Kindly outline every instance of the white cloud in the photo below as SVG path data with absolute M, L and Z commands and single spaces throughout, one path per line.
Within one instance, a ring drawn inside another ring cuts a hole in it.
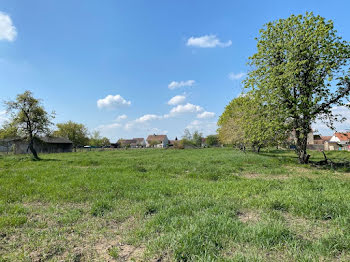
M 173 97 L 168 101 L 168 105 L 176 105 L 184 103 L 185 99 L 186 101 L 186 96 L 182 95 L 177 95 Z
M 203 35 L 205 36 L 197 37 L 190 37 L 187 41 L 187 46 L 191 46 L 203 48 L 213 48 L 218 46 L 219 47 L 228 47 L 232 45 L 232 41 L 230 40 L 226 42 L 221 42 L 220 39 L 218 39 L 216 35 Z
M 228 77 L 230 78 L 228 79 L 234 80 L 238 80 L 244 77 L 245 75 L 246 77 L 246 73 L 242 72 L 236 74 L 232 72 L 230 73 L 229 73 Z
M 120 115 L 114 120 L 118 122 L 123 120 L 127 119 L 127 115 L 123 114 L 124 115 Z
M 186 81 L 182 81 L 178 82 L 176 81 L 172 81 L 168 86 L 168 88 L 173 90 L 174 89 L 182 87 L 189 87 L 194 85 L 195 83 L 195 81 L 193 80 L 188 80 Z
M 135 120 L 135 122 L 139 123 L 143 123 L 154 120 L 162 119 L 162 116 L 160 116 L 152 114 L 148 114 L 144 115 L 141 117 Z
M 201 132 L 205 136 L 211 134 L 215 134 L 217 129 L 217 127 L 216 122 L 211 122 L 196 120 L 195 120 L 185 127 L 188 129 L 192 132 L 197 131 Z
M 130 101 L 126 101 L 122 96 L 118 95 L 112 96 L 114 95 L 108 95 L 103 99 L 99 99 L 97 102 L 98 109 L 99 108 L 106 108 L 111 109 L 126 106 L 130 106 L 131 104 L 131 102 Z
M 0 129 L 2 125 L 7 121 L 8 121 L 7 115 L 5 109 L 4 111 L 0 111 Z
M 14 26 L 10 17 L 10 16 L 2 12 L 0 12 L 0 40 L 4 40 L 12 42 L 13 41 L 16 39 L 17 33 L 16 27 Z
M 210 112 L 207 111 L 203 112 L 197 115 L 198 118 L 203 119 L 207 119 L 215 117 L 215 113 L 214 112 Z
M 184 105 L 179 105 L 171 109 L 170 114 L 170 115 L 174 115 L 186 113 L 198 113 L 203 111 L 204 109 L 201 107 L 197 105 L 193 105 L 193 104 L 188 103 Z

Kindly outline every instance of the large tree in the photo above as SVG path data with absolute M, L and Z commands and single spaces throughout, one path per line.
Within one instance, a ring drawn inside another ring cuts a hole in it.
M 350 45 L 339 36 L 334 28 L 332 21 L 327 21 L 322 17 L 313 15 L 313 13 L 307 13 L 303 15 L 293 15 L 286 19 L 281 19 L 267 24 L 260 32 L 257 45 L 257 53 L 249 58 L 252 69 L 244 85 L 262 100 L 266 110 L 278 113 L 279 122 L 287 127 L 289 131 L 295 133 L 296 151 L 300 163 L 307 163 L 309 159 L 307 152 L 307 137 L 313 122 L 320 118 L 332 128 L 335 120 L 341 120 L 331 112 L 334 106 L 345 106 L 350 93 L 349 72 Z
M 261 99 L 256 96 L 253 96 L 251 92 L 248 93 L 233 99 L 225 109 L 218 122 L 219 129 L 218 130 L 219 138 L 222 143 L 231 144 L 244 148 L 249 145 L 254 150 L 260 151 L 263 146 L 272 145 L 278 145 L 286 136 L 286 132 L 283 125 L 280 125 L 275 113 L 266 109 L 266 104 L 262 103 Z
M 59 123 L 56 125 L 58 129 L 59 130 L 54 131 L 54 135 L 57 136 L 65 137 L 72 141 L 75 151 L 78 146 L 82 146 L 87 144 L 89 142 L 88 133 L 88 129 L 82 124 L 76 123 L 72 121 L 70 121 L 63 123 Z
M 100 132 L 98 131 L 94 131 L 91 136 L 89 142 L 90 145 L 96 147 L 103 147 L 108 146 L 110 145 L 110 141 L 109 139 L 105 137 L 101 137 Z
M 49 128 L 52 124 L 51 119 L 54 118 L 54 113 L 50 114 L 46 112 L 44 108 L 38 99 L 34 98 L 32 92 L 28 91 L 23 92 L 25 93 L 17 95 L 17 96 L 15 101 L 8 101 L 4 103 L 7 107 L 7 111 L 12 116 L 9 122 L 9 126 L 13 132 L 13 128 L 17 129 L 16 133 L 22 136 L 28 140 L 28 148 L 31 152 L 35 159 L 39 159 L 38 155 L 34 147 L 34 140 L 39 138 L 39 136 L 47 134 L 50 132 Z

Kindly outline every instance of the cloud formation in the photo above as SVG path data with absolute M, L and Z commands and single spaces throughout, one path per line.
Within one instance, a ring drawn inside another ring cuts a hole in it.
M 154 120 L 162 119 L 164 117 L 153 114 L 145 114 L 147 115 L 143 115 L 142 117 L 136 119 L 135 122 L 140 123 L 144 123 L 149 121 Z
M 207 119 L 215 117 L 215 113 L 214 112 L 210 112 L 207 111 L 203 112 L 197 115 L 197 118 L 203 119 Z
M 193 120 L 190 124 L 185 127 L 191 131 L 191 132 L 198 131 L 202 133 L 203 133 L 203 135 L 215 134 L 217 129 L 217 127 L 216 122 L 212 122 L 196 120 Z
M 5 40 L 11 42 L 15 40 L 17 36 L 17 32 L 16 28 L 13 24 L 11 19 L 10 16 L 2 12 L 0 12 L 0 40 Z
M 246 76 L 246 73 L 242 72 L 238 73 L 234 73 L 233 72 L 229 73 L 228 77 L 230 78 L 228 79 L 234 80 L 238 80 Z
M 168 105 L 176 105 L 184 103 L 186 99 L 186 96 L 182 95 L 177 95 L 173 97 L 168 101 Z
M 130 101 L 126 101 L 122 96 L 118 95 L 112 96 L 114 95 L 109 95 L 102 99 L 98 99 L 97 104 L 98 108 L 103 109 L 101 108 L 113 109 L 121 107 L 130 106 L 131 104 L 131 102 Z
M 232 41 L 230 40 L 226 42 L 221 42 L 219 38 L 218 39 L 216 35 L 203 35 L 205 36 L 197 37 L 190 37 L 187 41 L 187 46 L 190 46 L 204 48 L 224 47 L 228 47 L 232 45 Z
M 198 113 L 203 111 L 204 110 L 201 106 L 195 105 L 188 103 L 184 105 L 179 105 L 171 109 L 170 114 L 171 115 L 175 115 L 187 113 Z
M 120 115 L 114 120 L 117 122 L 127 119 L 127 115 L 123 114 L 124 115 Z
M 168 86 L 168 88 L 172 90 L 177 88 L 184 87 L 189 87 L 194 85 L 195 83 L 195 81 L 193 80 L 188 80 L 186 81 L 182 81 L 178 82 L 176 81 L 172 81 Z

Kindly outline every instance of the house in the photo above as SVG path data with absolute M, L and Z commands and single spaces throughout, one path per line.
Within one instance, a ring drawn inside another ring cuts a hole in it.
M 176 136 L 175 140 L 169 140 L 168 145 L 169 146 L 174 146 L 181 141 L 179 140 L 178 139 Z
M 146 147 L 156 147 L 163 148 L 168 147 L 169 141 L 167 136 L 165 135 L 160 135 L 152 134 L 154 135 L 149 135 L 146 140 Z
M 350 132 L 345 132 L 343 133 L 339 132 L 335 132 L 334 134 L 329 140 L 327 144 L 328 148 L 327 150 L 346 150 L 350 151 Z
M 34 149 L 39 153 L 53 153 L 72 152 L 73 144 L 69 139 L 61 137 L 52 137 L 46 136 L 48 137 L 41 137 L 34 140 Z M 0 152 L 12 152 L 16 154 L 22 154 L 31 153 L 28 149 L 28 142 L 25 138 L 18 137 L 11 138 L 5 139 L 0 140 Z
M 141 148 L 146 147 L 146 142 L 144 138 L 133 138 L 134 141 L 135 139 L 137 147 L 143 147 Z
M 201 138 L 201 147 L 208 147 L 208 145 L 206 139 L 207 138 Z
M 121 147 L 126 148 L 124 147 L 137 148 L 142 148 L 146 146 L 146 143 L 144 138 L 135 138 L 131 139 L 119 139 L 117 143 L 117 147 Z

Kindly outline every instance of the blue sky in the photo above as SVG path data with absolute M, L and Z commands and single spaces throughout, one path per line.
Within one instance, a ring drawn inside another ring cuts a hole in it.
M 350 2 L 346 0 L 333 2 L 325 1 L 150 1 L 67 1 L 37 0 L 31 1 L 1 0 L 0 8 L 0 99 L 8 100 L 27 89 L 32 91 L 36 97 L 42 98 L 47 111 L 56 110 L 56 123 L 71 120 L 85 124 L 91 131 L 98 130 L 113 141 L 119 138 L 144 137 L 151 133 L 167 133 L 170 139 L 182 136 L 184 128 L 197 129 L 206 134 L 215 132 L 217 119 L 229 101 L 241 92 L 241 81 L 248 69 L 246 64 L 249 56 L 256 52 L 256 37 L 260 28 L 269 21 L 311 11 L 333 20 L 340 35 L 346 40 L 350 41 L 350 22 L 349 18 Z M 325 134 L 333 133 L 318 123 L 315 127 Z M 0 106 L 0 125 L 5 119 L 4 108 Z M 339 129 L 350 128 L 350 121 L 338 125 Z M 342 108 L 337 108 L 340 113 L 349 114 Z

